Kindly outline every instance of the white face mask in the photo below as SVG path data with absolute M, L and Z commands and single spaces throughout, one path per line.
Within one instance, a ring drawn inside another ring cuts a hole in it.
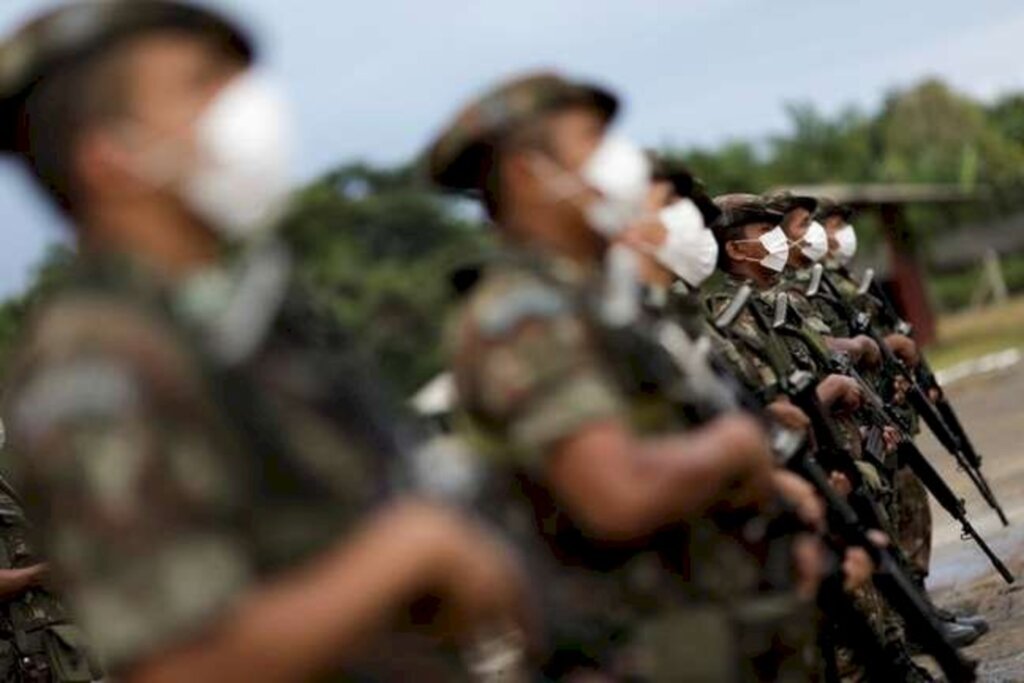
M 846 264 L 855 256 L 857 249 L 857 238 L 853 225 L 847 224 L 835 232 L 833 236 L 837 245 L 834 255 L 837 260 L 842 264 Z
M 737 240 L 737 242 L 748 242 L 759 241 L 768 253 L 758 261 L 759 264 L 768 269 L 777 273 L 783 271 L 788 261 L 789 255 L 789 241 L 781 226 L 776 226 L 774 229 L 762 235 L 755 240 Z
M 606 135 L 581 169 L 580 176 L 590 187 L 600 193 L 601 197 L 587 207 L 587 215 L 592 228 L 609 237 L 619 235 L 630 223 L 643 213 L 651 184 L 651 168 L 649 159 L 639 147 L 624 138 Z
M 534 167 L 543 177 L 558 200 L 581 201 L 588 190 L 596 190 L 601 196 L 582 207 L 591 228 L 609 238 L 617 236 L 634 220 L 643 214 L 650 186 L 651 169 L 649 160 L 640 148 L 624 138 L 606 135 L 576 175 L 566 170 L 542 154 L 536 157 Z
M 691 200 L 683 199 L 661 210 L 659 217 L 666 229 L 666 241 L 653 253 L 659 262 L 692 287 L 698 287 L 715 271 L 718 255 L 718 245 L 713 233 L 706 227 L 701 213 Z
M 801 253 L 813 262 L 817 263 L 828 253 L 828 237 L 824 228 L 818 221 L 814 221 L 808 228 L 800 243 Z
M 244 241 L 257 236 L 281 217 L 290 189 L 289 175 L 292 144 L 287 106 L 281 93 L 260 72 L 248 70 L 229 82 L 201 114 L 194 128 L 195 153 L 191 158 L 179 143 L 162 141 L 153 146 L 141 166 L 133 169 L 154 186 L 173 188 L 196 215 L 228 241 Z
M 283 95 L 259 73 L 248 71 L 229 83 L 204 112 L 196 128 L 196 141 L 200 156 L 196 167 L 183 183 L 182 194 L 193 209 L 229 239 L 245 239 L 273 224 L 281 216 L 290 188 L 288 173 L 291 161 L 291 139 L 288 113 Z

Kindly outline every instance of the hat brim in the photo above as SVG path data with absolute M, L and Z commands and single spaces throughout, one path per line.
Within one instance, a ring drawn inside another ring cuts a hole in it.
M 434 183 L 444 189 L 462 193 L 477 192 L 481 190 L 481 181 L 490 175 L 493 160 L 493 150 L 498 140 L 512 128 L 539 115 L 577 106 L 592 107 L 608 125 L 616 116 L 619 108 L 619 100 L 609 91 L 593 84 L 573 84 L 557 97 L 553 97 L 541 108 L 519 117 L 512 117 L 499 128 L 491 131 L 487 137 L 477 139 L 463 147 L 442 169 L 429 155 L 426 161 L 427 173 Z
M 109 49 L 126 39 L 148 31 L 175 30 L 210 36 L 221 42 L 248 63 L 253 60 L 255 51 L 251 39 L 240 27 L 223 15 L 204 8 L 170 0 L 147 0 L 143 2 L 91 2 L 63 7 L 42 15 L 23 27 L 7 39 L 0 50 L 0 73 L 5 69 L 11 72 L 0 77 L 0 151 L 11 152 L 22 148 L 23 123 L 22 118 L 25 103 L 38 83 L 56 70 Z
M 770 196 L 765 198 L 773 210 L 786 214 L 799 208 L 806 209 L 809 213 L 814 214 L 818 207 L 818 199 L 814 197 L 803 195 L 791 195 L 787 194 L 784 196 Z
M 823 209 L 819 209 L 815 215 L 816 220 L 823 220 L 835 216 L 839 216 L 842 220 L 847 221 L 851 220 L 855 213 L 854 208 L 844 205 L 833 205 Z
M 776 224 L 780 223 L 785 214 L 781 212 L 770 209 L 752 207 L 748 208 L 730 209 L 722 212 L 719 218 L 719 227 L 723 229 L 735 228 L 757 223 L 767 223 Z

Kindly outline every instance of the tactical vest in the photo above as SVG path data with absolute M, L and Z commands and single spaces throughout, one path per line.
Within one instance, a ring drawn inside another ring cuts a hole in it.
M 771 556 L 779 560 L 778 548 L 757 539 L 753 544 L 739 534 L 729 535 L 717 524 L 705 519 L 671 528 L 632 544 L 600 543 L 582 533 L 530 470 L 507 467 L 493 470 L 484 499 L 505 528 L 512 532 L 530 560 L 542 598 L 555 651 L 545 673 L 557 678 L 574 668 L 597 668 L 624 680 L 700 683 L 743 681 L 807 681 L 815 668 L 811 651 L 816 630 L 813 608 L 800 603 L 789 589 L 768 586 L 760 566 Z M 606 328 L 600 321 L 595 301 L 560 279 L 539 261 L 516 258 L 513 267 L 522 267 L 571 296 L 631 406 L 631 421 L 640 433 L 670 432 L 702 421 L 700 406 L 672 405 L 661 392 L 663 380 L 650 360 L 661 357 L 644 337 L 627 330 Z M 472 419 L 473 406 L 464 406 L 477 432 L 488 427 Z
M 83 634 L 69 620 L 62 602 L 54 595 L 43 588 L 33 587 L 0 604 L 0 683 L 83 683 L 99 679 L 102 673 L 86 652 Z M 7 492 L 0 492 L 0 569 L 26 568 L 41 561 L 30 545 L 30 527 L 17 500 Z

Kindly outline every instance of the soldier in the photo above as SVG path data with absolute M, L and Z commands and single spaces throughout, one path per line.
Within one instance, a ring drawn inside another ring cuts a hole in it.
M 708 297 L 709 308 L 716 315 L 725 308 L 743 282 L 750 282 L 760 293 L 754 305 L 766 307 L 765 314 L 771 319 L 774 295 L 785 287 L 780 276 L 790 261 L 790 240 L 781 227 L 785 213 L 757 195 L 734 194 L 717 197 L 715 202 L 722 212 L 714 227 L 720 254 L 719 264 L 728 276 L 722 286 Z M 820 318 L 813 318 L 802 341 L 784 336 L 786 354 L 782 359 L 775 353 L 774 363 L 795 363 L 795 368 L 811 372 L 820 380 L 817 391 L 820 402 L 834 414 L 840 443 L 855 459 L 870 495 L 885 501 L 889 494 L 889 489 L 876 467 L 861 458 L 861 436 L 854 415 L 862 402 L 862 391 L 851 378 L 834 374 L 819 360 L 829 354 L 829 346 L 823 334 L 828 329 Z M 878 634 L 883 637 L 895 660 L 904 662 L 907 680 L 931 680 L 928 674 L 910 662 L 901 623 L 871 585 L 855 593 L 861 608 L 871 619 Z M 753 353 L 773 347 L 754 322 L 739 320 L 740 335 Z M 844 680 L 863 680 L 864 673 L 849 649 L 840 647 L 838 666 Z M 844 474 L 832 473 L 832 484 L 843 493 L 850 493 L 850 481 Z M 891 521 L 883 516 L 880 520 L 884 531 L 890 532 Z M 805 311 L 812 307 L 806 301 Z
M 701 285 L 714 273 L 719 247 L 710 226 L 722 215 L 701 185 L 686 170 L 661 167 L 656 172 L 651 201 L 652 215 L 628 228 L 621 241 L 630 245 L 641 260 L 640 275 L 646 290 L 645 301 L 650 315 L 680 327 L 691 337 L 696 352 L 706 348 L 707 358 L 715 370 L 726 373 L 765 405 L 764 410 L 781 427 L 809 434 L 809 417 L 779 392 L 776 372 L 760 357 L 741 347 L 708 322 L 700 296 Z M 844 556 L 845 588 L 849 591 L 857 590 L 868 581 L 873 570 L 870 560 L 860 548 L 849 548 Z M 776 473 L 777 486 L 807 486 L 793 481 L 794 476 L 779 469 Z M 841 481 L 842 475 L 833 473 L 833 481 Z
M 786 291 L 790 296 L 790 302 L 796 308 L 810 328 L 822 335 L 829 350 L 833 352 L 846 353 L 865 370 L 876 369 L 881 362 L 881 355 L 876 343 L 867 336 L 860 335 L 840 334 L 837 328 L 838 321 L 833 317 L 825 315 L 804 296 L 810 267 L 824 258 L 827 251 L 827 236 L 822 225 L 814 220 L 814 213 L 817 207 L 817 200 L 811 197 L 797 196 L 787 193 L 778 193 L 764 198 L 769 209 L 781 215 L 779 226 L 789 242 L 788 261 L 777 282 L 778 291 Z
M 99 679 L 101 675 L 98 665 L 88 656 L 81 632 L 68 621 L 68 614 L 62 602 L 49 586 L 49 569 L 35 551 L 31 540 L 32 528 L 25 516 L 20 498 L 6 480 L 0 475 L 0 626 L 0 681 L 12 683 L 35 681 L 42 683 L 85 682 Z M 5 430 L 0 422 L 0 451 L 5 443 Z
M 549 577 L 542 583 L 555 651 L 546 668 L 547 675 L 666 681 L 807 680 L 805 646 L 814 629 L 806 617 L 807 602 L 789 588 L 760 595 L 750 589 L 762 573 L 748 550 L 699 517 L 714 510 L 772 509 L 772 465 L 763 430 L 750 418 L 734 414 L 686 429 L 663 396 L 633 372 L 639 359 L 613 342 L 612 326 L 628 323 L 637 306 L 635 264 L 628 249 L 610 248 L 611 240 L 644 210 L 651 172 L 641 149 L 608 131 L 618 103 L 605 89 L 544 73 L 523 76 L 492 89 L 461 111 L 432 144 L 426 157 L 431 178 L 444 189 L 479 193 L 506 246 L 471 291 L 453 330 L 453 370 L 463 411 L 476 442 L 490 444 L 495 466 L 502 470 L 494 503 L 502 503 L 504 523 L 536 547 Z M 805 595 L 814 592 L 817 570 L 808 565 L 796 578 Z M 785 581 L 792 581 L 792 560 L 786 555 Z
M 856 252 L 857 241 L 855 229 L 850 223 L 853 210 L 826 197 L 818 202 L 816 218 L 822 224 L 828 239 L 828 257 L 825 262 L 831 280 L 848 305 L 867 312 L 884 335 L 884 341 L 909 368 L 916 368 L 920 362 L 920 354 L 915 342 L 909 337 L 896 329 L 896 322 L 889 319 L 883 304 L 869 295 L 860 295 L 860 284 L 847 267 Z M 914 569 L 922 590 L 930 567 L 932 520 L 927 491 L 918 479 L 905 467 L 897 471 L 895 479 L 896 499 L 895 519 L 898 543 Z M 956 615 L 936 607 L 936 614 L 945 622 L 955 622 L 973 629 L 979 637 L 988 631 L 988 623 L 978 615 Z M 908 407 L 904 412 L 909 414 L 916 427 L 916 417 Z M 966 642 L 973 639 L 965 638 L 960 642 Z M 936 397 L 933 393 L 930 397 L 934 401 Z
M 825 323 L 831 350 L 843 350 L 836 338 L 850 337 L 852 333 L 845 318 L 820 300 L 812 302 L 804 294 L 811 280 L 810 267 L 829 253 L 829 239 L 838 247 L 837 235 L 848 236 L 849 232 L 836 224 L 848 220 L 850 214 L 846 209 L 830 202 L 820 205 L 816 199 L 781 193 L 766 197 L 767 205 L 783 214 L 781 225 L 792 245 L 788 266 L 780 286 L 788 292 L 806 318 Z M 931 547 L 931 511 L 925 486 L 906 466 L 896 470 L 891 479 L 892 495 L 889 501 L 889 511 L 896 542 L 902 550 L 923 591 Z M 956 617 L 945 610 L 936 608 L 936 613 L 941 619 L 950 642 L 963 647 L 976 641 L 989 627 L 977 616 Z M 920 358 L 918 348 L 910 338 L 889 326 L 882 326 L 882 342 L 911 369 L 919 365 Z M 899 382 L 891 391 L 894 403 L 911 424 L 915 424 L 913 412 L 906 403 L 903 390 Z M 841 289 L 856 308 L 866 298 L 848 294 L 856 286 L 848 271 L 840 271 Z M 865 374 L 882 394 L 889 393 L 876 373 Z M 892 427 L 886 427 L 890 444 L 895 444 L 898 435 Z M 872 318 L 878 319 L 880 306 L 875 306 Z M 847 245 L 856 244 L 856 238 L 850 244 L 849 237 L 841 237 Z M 820 223 L 819 218 L 830 224 L 827 229 Z M 834 260 L 833 270 L 842 270 Z
M 82 257 L 73 282 L 36 313 L 11 369 L 8 407 L 16 471 L 77 616 L 113 674 L 126 681 L 301 681 L 349 670 L 370 680 L 452 680 L 452 674 L 412 666 L 422 636 L 400 626 L 417 622 L 489 646 L 513 629 L 524 632 L 528 600 L 516 561 L 502 543 L 444 506 L 398 488 L 405 448 L 345 349 L 316 342 L 304 301 L 289 285 L 288 258 L 268 229 L 286 197 L 287 128 L 281 99 L 258 72 L 250 38 L 221 15 L 189 4 L 161 0 L 87 1 L 61 6 L 24 26 L 0 50 L 0 147 L 17 156 L 70 220 Z

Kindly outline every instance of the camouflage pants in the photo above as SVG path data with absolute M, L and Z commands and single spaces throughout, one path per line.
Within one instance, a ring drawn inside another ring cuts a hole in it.
M 932 522 L 927 490 L 908 468 L 902 468 L 897 473 L 895 479 L 896 501 L 896 542 L 910 562 L 912 568 L 923 577 L 929 574 L 932 539 Z
M 855 591 L 853 595 L 858 610 L 865 615 L 871 627 L 881 638 L 882 642 L 887 645 L 901 643 L 905 643 L 905 634 L 902 622 L 871 583 Z M 838 671 L 843 683 L 856 683 L 867 680 L 862 664 L 858 662 L 855 654 L 849 647 L 840 645 L 836 653 Z M 841 628 L 842 624 L 836 625 Z

